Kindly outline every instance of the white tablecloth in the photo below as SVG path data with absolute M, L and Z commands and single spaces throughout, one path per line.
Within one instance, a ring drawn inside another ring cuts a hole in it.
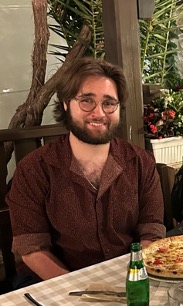
M 79 297 L 75 296 L 70 296 L 67 294 L 71 291 L 83 290 L 92 282 L 106 282 L 112 285 L 125 288 L 125 281 L 127 269 L 127 264 L 129 260 L 129 255 L 125 255 L 117 258 L 76 271 L 27 287 L 2 295 L 0 295 L 0 306 L 12 306 L 17 305 L 21 306 L 32 305 L 24 298 L 24 293 L 28 292 L 40 302 L 44 306 L 59 306 L 64 305 L 71 306 L 69 305 L 87 306 L 94 305 L 99 306 L 103 305 L 108 306 L 117 306 L 122 305 L 122 303 L 112 302 L 89 302 L 81 301 Z M 150 306 L 161 305 L 167 305 L 167 291 L 170 284 L 156 281 L 150 281 Z

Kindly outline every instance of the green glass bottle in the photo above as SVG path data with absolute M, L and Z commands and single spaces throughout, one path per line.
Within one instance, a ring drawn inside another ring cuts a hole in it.
M 130 306 L 149 306 L 149 280 L 147 272 L 145 267 L 144 264 L 142 256 L 142 248 L 140 244 L 141 243 L 132 243 L 131 246 L 131 255 L 126 279 L 126 283 L 127 305 Z

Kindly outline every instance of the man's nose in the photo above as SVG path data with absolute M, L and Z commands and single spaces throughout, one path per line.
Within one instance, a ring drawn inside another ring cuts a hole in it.
M 97 103 L 96 107 L 95 108 L 92 112 L 94 114 L 98 116 L 104 116 L 105 114 L 102 108 L 102 104 L 101 103 Z

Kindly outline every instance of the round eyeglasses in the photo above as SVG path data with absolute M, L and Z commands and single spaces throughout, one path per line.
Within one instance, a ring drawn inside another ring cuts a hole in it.
M 76 97 L 72 99 L 76 101 L 80 104 L 79 105 L 80 109 L 85 112 L 90 112 L 94 110 L 99 102 L 97 102 L 91 98 L 84 97 L 78 98 Z M 106 100 L 101 103 L 101 106 L 104 113 L 109 114 L 114 113 L 117 109 L 120 102 L 114 99 L 108 99 L 110 100 Z

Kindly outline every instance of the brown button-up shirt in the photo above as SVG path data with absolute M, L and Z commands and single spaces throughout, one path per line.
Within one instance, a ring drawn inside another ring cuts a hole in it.
M 71 271 L 127 253 L 131 242 L 147 239 L 154 240 L 165 237 L 165 228 L 163 224 L 163 203 L 159 177 L 156 170 L 154 160 L 151 154 L 140 148 L 132 145 L 120 139 L 115 138 L 111 142 L 109 155 L 102 174 L 98 192 L 91 186 L 84 176 L 77 162 L 73 157 L 67 135 L 54 142 L 37 149 L 20 161 L 15 172 L 11 189 L 7 197 L 7 202 L 9 206 L 13 232 L 13 250 L 21 255 L 25 255 L 40 250 L 51 249 L 56 255 Z

